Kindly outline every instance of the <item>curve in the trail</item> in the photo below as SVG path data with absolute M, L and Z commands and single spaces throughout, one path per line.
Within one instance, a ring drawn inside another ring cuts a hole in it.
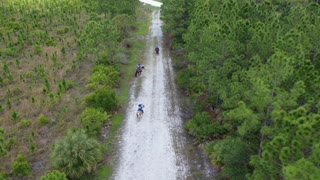
M 171 59 L 168 52 L 162 46 L 162 35 L 160 15 L 160 11 L 154 11 L 153 14 L 152 24 L 150 28 L 150 34 L 147 38 L 146 50 L 144 56 L 145 59 L 143 65 L 146 67 L 141 76 L 136 79 L 130 90 L 130 98 L 122 131 L 121 132 L 121 139 L 119 143 L 119 148 L 118 163 L 113 178 L 117 180 L 165 180 L 188 179 L 212 179 L 210 174 L 206 174 L 208 166 L 194 158 L 195 150 L 191 149 L 184 132 L 179 105 L 178 93 L 174 81 L 174 75 L 172 67 Z M 140 103 L 145 104 L 144 113 L 140 120 L 135 116 Z M 160 45 L 160 53 L 156 55 L 154 49 L 156 45 Z
M 152 5 L 152 6 L 161 7 L 162 5 L 162 3 L 157 1 L 151 0 L 138 0 L 141 2 Z

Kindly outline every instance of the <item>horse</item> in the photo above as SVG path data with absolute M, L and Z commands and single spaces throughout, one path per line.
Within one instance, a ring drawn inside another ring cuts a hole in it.
M 137 68 L 135 73 L 135 77 L 137 77 L 139 75 L 140 77 L 142 70 L 139 68 Z
M 156 47 L 155 50 L 156 54 L 159 54 L 159 49 L 160 51 L 159 47 Z
M 138 110 L 136 114 L 137 118 L 140 119 L 141 118 L 143 114 L 142 111 Z
M 142 69 L 144 69 L 144 66 L 140 67 L 142 68 L 137 68 L 135 73 L 135 77 L 138 77 L 138 74 L 140 76 L 142 72 Z

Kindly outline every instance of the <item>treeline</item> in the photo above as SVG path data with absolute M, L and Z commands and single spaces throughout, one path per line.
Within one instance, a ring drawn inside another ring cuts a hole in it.
M 166 23 L 164 27 L 169 37 L 173 39 L 171 44 L 173 48 L 183 48 L 185 56 L 181 60 L 184 64 L 179 71 L 177 81 L 180 86 L 197 98 L 198 102 L 195 106 L 195 115 L 185 126 L 199 142 L 207 144 L 206 149 L 211 158 L 213 163 L 221 167 L 220 178 L 233 179 L 317 179 L 320 175 L 319 165 L 320 161 L 320 78 L 319 74 L 320 66 L 320 5 L 317 1 L 297 0 L 204 0 L 163 0 L 163 19 Z
M 102 128 L 111 126 L 110 118 L 118 107 L 118 100 L 116 96 L 116 90 L 119 86 L 120 78 L 120 66 L 128 60 L 130 43 L 128 39 L 136 27 L 136 11 L 139 1 L 123 0 L 73 0 L 46 0 L 42 1 L 34 0 L 3 0 L 0 4 L 0 126 L 0 179 L 14 178 L 34 179 L 42 175 L 41 179 L 77 179 L 95 171 L 99 163 L 103 160 L 106 147 L 101 145 L 100 137 Z

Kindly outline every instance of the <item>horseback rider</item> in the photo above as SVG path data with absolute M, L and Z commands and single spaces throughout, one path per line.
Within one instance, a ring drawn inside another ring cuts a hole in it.
M 155 49 L 156 53 L 158 54 L 160 49 L 159 46 L 156 46 Z
M 135 77 L 138 77 L 136 76 L 141 75 L 142 69 L 144 69 L 144 66 L 143 66 L 139 64 L 137 64 L 137 68 L 135 73 Z
M 142 67 L 139 63 L 137 66 L 137 69 L 142 70 Z
M 139 104 L 138 107 L 138 111 L 141 111 L 143 115 L 144 111 L 143 112 L 144 105 L 143 104 Z

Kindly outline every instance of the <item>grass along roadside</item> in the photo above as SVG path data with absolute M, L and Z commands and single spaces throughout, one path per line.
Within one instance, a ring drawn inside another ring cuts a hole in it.
M 123 63 L 121 66 L 121 80 L 117 98 L 118 98 L 120 104 L 120 108 L 117 114 L 112 117 L 112 125 L 110 129 L 106 140 L 104 144 L 105 150 L 105 154 L 107 154 L 107 162 L 103 165 L 99 167 L 98 172 L 96 179 L 100 180 L 101 179 L 110 179 L 113 172 L 113 168 L 114 163 L 111 161 L 113 152 L 115 151 L 115 142 L 117 141 L 119 130 L 122 124 L 123 120 L 125 116 L 125 109 L 127 108 L 129 97 L 129 93 L 133 79 L 133 75 L 135 71 L 137 62 L 139 64 L 139 60 L 143 59 L 143 51 L 145 47 L 146 43 L 144 38 L 141 38 L 141 36 L 146 36 L 149 32 L 149 27 L 151 20 L 151 12 L 152 12 L 149 8 L 141 7 L 139 10 L 139 15 L 137 28 L 138 28 L 134 35 L 134 39 L 132 41 L 132 46 L 130 50 L 130 59 L 129 63 L 125 65 Z

